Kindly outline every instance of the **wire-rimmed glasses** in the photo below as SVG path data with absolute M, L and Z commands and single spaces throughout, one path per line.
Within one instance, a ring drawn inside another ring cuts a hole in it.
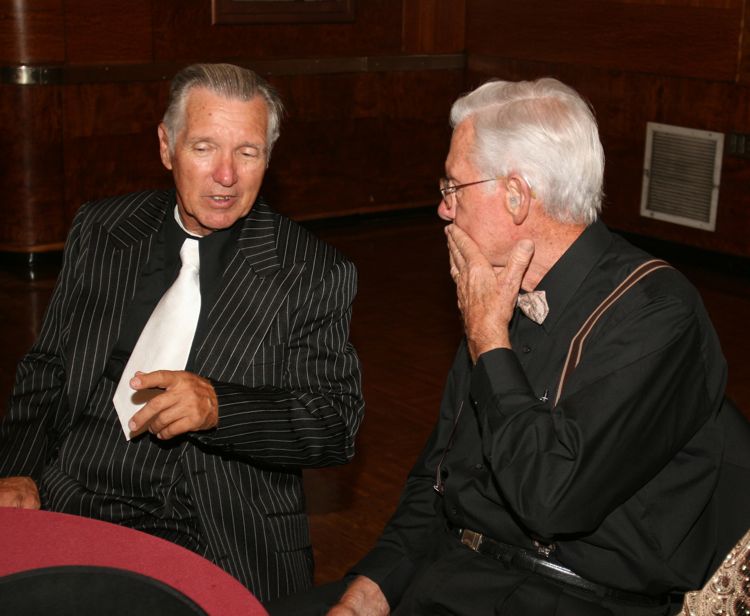
M 456 192 L 467 187 L 488 182 L 497 180 L 499 178 L 491 178 L 460 184 L 452 184 L 448 178 L 441 178 L 439 181 L 439 189 L 443 199 L 449 208 L 453 208 L 456 203 Z

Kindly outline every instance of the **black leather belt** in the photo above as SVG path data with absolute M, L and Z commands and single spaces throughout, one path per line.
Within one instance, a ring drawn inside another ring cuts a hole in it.
M 535 573 L 539 575 L 577 588 L 600 597 L 611 599 L 618 602 L 644 606 L 656 606 L 668 604 L 668 597 L 653 597 L 612 588 L 593 582 L 581 577 L 569 569 L 551 560 L 546 556 L 521 548 L 496 541 L 476 532 L 466 529 L 453 528 L 450 532 L 459 538 L 462 544 L 478 553 L 492 557 L 510 566 Z

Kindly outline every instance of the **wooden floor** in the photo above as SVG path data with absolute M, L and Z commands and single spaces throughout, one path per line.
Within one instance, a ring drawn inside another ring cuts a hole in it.
M 318 583 L 338 578 L 369 549 L 399 498 L 400 488 L 435 419 L 443 382 L 461 333 L 441 223 L 431 211 L 378 219 L 315 222 L 314 231 L 348 255 L 359 268 L 359 292 L 354 308 L 352 338 L 362 360 L 367 413 L 359 435 L 356 459 L 347 466 L 307 472 L 305 477 L 317 565 L 316 576 Z M 745 354 L 750 332 L 746 315 L 750 315 L 750 282 L 747 269 L 728 259 L 696 259 L 694 255 L 676 255 L 668 246 L 651 252 L 672 262 L 697 285 L 712 316 L 730 366 L 729 393 L 742 408 L 750 411 L 750 361 Z M 27 267 L 7 260 L 0 264 L 0 334 L 5 346 L 0 361 L 0 389 L 5 399 L 11 387 L 15 364 L 36 334 L 58 270 L 54 263 L 37 265 L 34 280 L 29 280 Z

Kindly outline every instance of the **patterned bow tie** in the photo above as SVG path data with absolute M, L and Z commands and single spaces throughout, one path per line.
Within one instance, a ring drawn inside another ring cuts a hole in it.
M 537 324 L 542 324 L 548 314 L 549 310 L 546 298 L 546 291 L 536 291 L 520 294 L 517 300 L 517 305 L 526 316 Z

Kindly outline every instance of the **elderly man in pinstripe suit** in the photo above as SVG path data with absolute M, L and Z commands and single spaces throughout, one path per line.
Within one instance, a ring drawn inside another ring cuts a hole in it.
M 172 81 L 169 106 L 158 131 L 162 163 L 173 172 L 176 190 L 137 193 L 86 204 L 77 214 L 66 245 L 63 267 L 38 340 L 20 363 L 8 413 L 0 430 L 0 506 L 42 508 L 108 520 L 156 535 L 198 552 L 228 571 L 264 600 L 307 588 L 312 581 L 312 560 L 307 520 L 303 508 L 301 468 L 344 463 L 353 456 L 354 438 L 363 414 L 358 357 L 348 340 L 351 305 L 356 289 L 356 269 L 343 256 L 272 210 L 258 195 L 273 143 L 278 138 L 281 103 L 273 90 L 250 70 L 222 64 L 187 66 Z M 127 361 L 156 304 L 175 279 L 180 266 L 179 248 L 189 235 L 199 240 L 201 310 L 185 370 L 157 370 L 124 375 L 133 389 L 158 392 L 130 420 L 131 440 L 125 439 L 111 400 Z

